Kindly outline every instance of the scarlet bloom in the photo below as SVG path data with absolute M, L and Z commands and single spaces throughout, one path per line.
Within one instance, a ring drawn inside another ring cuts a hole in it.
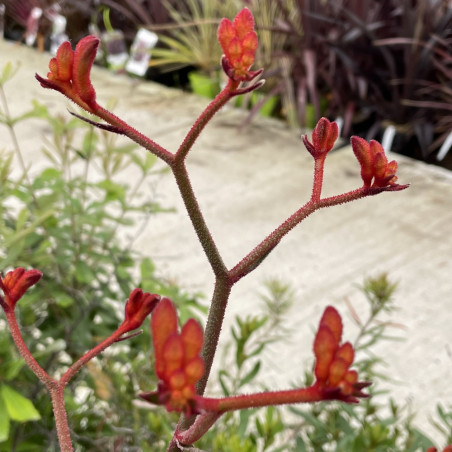
M 353 151 L 361 166 L 361 175 L 365 187 L 374 188 L 382 188 L 393 191 L 402 190 L 409 186 L 396 184 L 397 178 L 396 174 L 398 165 L 395 160 L 389 162 L 380 143 L 374 140 L 368 142 L 361 137 L 351 136 L 351 143 Z
M 35 76 L 44 88 L 49 88 L 59 91 L 80 106 L 90 112 L 94 112 L 96 105 L 96 94 L 93 86 L 90 80 L 90 73 L 97 51 L 100 42 L 98 38 L 94 36 L 88 36 L 79 41 L 74 52 L 68 40 L 59 46 L 56 57 L 51 59 L 49 65 L 50 70 L 47 75 L 47 80 L 36 74 Z
M 320 322 L 319 327 L 314 342 L 314 352 L 316 359 L 314 372 L 316 379 L 314 386 L 325 394 L 325 399 L 337 399 L 347 402 L 358 403 L 358 397 L 368 397 L 361 390 L 371 384 L 368 382 L 358 382 L 358 375 L 356 371 L 350 369 L 354 359 L 354 350 L 352 345 L 349 341 L 341 345 L 342 329 L 343 329 L 341 317 L 334 307 L 328 306 L 325 310 Z
M 338 127 L 335 122 L 331 122 L 323 116 L 318 122 L 312 133 L 312 143 L 308 141 L 306 134 L 302 138 L 307 149 L 315 159 L 331 151 L 338 137 Z
M 224 54 L 222 61 L 223 67 L 228 77 L 237 82 L 246 81 L 250 81 L 263 71 L 248 71 L 254 61 L 258 43 L 256 32 L 254 30 L 254 19 L 252 14 L 247 8 L 243 8 L 236 16 L 232 22 L 226 18 L 222 19 L 219 26 L 217 35 Z
M 130 294 L 125 307 L 125 319 L 120 328 L 126 332 L 131 331 L 140 327 L 147 316 L 153 311 L 160 299 L 160 295 L 147 293 L 143 293 L 142 289 L 136 288 Z
M 442 452 L 452 452 L 452 445 L 449 445 L 445 447 Z M 429 447 L 426 452 L 438 452 L 437 448 L 433 447 Z
M 163 298 L 152 313 L 151 322 L 152 336 L 155 354 L 155 361 L 156 373 L 159 379 L 158 391 L 139 395 L 144 399 L 153 403 L 165 405 L 168 411 L 176 411 L 191 414 L 197 411 L 195 401 L 196 396 L 195 385 L 204 373 L 204 362 L 199 355 L 203 344 L 203 331 L 198 322 L 193 319 L 189 319 L 179 333 L 178 328 L 178 320 L 176 310 L 173 304 L 168 298 Z
M 27 271 L 23 268 L 20 267 L 8 272 L 4 278 L 0 278 L 0 287 L 4 293 L 4 300 L 0 299 L 2 306 L 14 310 L 16 303 L 25 293 L 29 288 L 37 283 L 42 278 L 42 272 L 32 269 Z

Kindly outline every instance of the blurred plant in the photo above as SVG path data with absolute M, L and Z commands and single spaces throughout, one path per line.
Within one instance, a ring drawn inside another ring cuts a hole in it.
M 381 403 L 383 395 L 387 396 L 388 391 L 380 389 L 378 382 L 388 380 L 387 372 L 382 373 L 379 369 L 385 361 L 375 353 L 375 347 L 385 341 L 401 340 L 401 337 L 388 334 L 388 330 L 403 327 L 387 317 L 396 310 L 393 294 L 397 285 L 390 282 L 385 273 L 379 276 L 366 279 L 361 289 L 368 303 L 368 312 L 365 318 L 360 317 L 349 302 L 348 305 L 352 318 L 359 329 L 353 344 L 356 354 L 355 366 L 360 376 L 375 382 L 369 389 L 371 396 L 358 405 L 340 405 L 336 403 L 325 405 L 311 405 L 306 409 L 295 407 L 287 408 L 293 420 L 289 421 L 285 431 L 289 433 L 283 442 L 285 449 L 310 452 L 321 450 L 334 450 L 338 452 L 358 452 L 371 450 L 382 452 L 392 451 L 397 452 L 421 452 L 434 445 L 433 441 L 421 431 L 413 425 L 414 417 L 408 406 L 400 406 L 390 397 L 385 404 Z M 304 384 L 310 384 L 314 379 L 313 371 L 308 371 L 304 377 Z M 444 439 L 450 443 L 443 430 Z M 386 313 L 385 319 L 380 318 Z
M 195 0 L 187 0 L 176 8 L 168 4 L 168 9 L 174 25 L 154 27 L 148 27 L 152 30 L 169 32 L 166 34 L 159 34 L 159 40 L 163 46 L 153 49 L 152 55 L 151 66 L 164 66 L 164 70 L 172 70 L 188 66 L 193 67 L 214 78 L 216 73 L 220 68 L 221 50 L 217 43 L 217 28 L 222 17 L 231 17 L 237 9 L 236 1 L 210 0 L 203 1 Z
M 125 32 L 129 27 L 124 28 L 121 24 L 116 24 L 116 22 L 121 16 L 126 19 L 129 23 L 134 25 L 136 30 L 139 26 L 150 25 L 165 24 L 171 19 L 168 6 L 175 7 L 184 3 L 184 0 L 174 1 L 176 0 L 168 0 L 164 2 L 160 0 L 145 0 L 141 1 L 137 0 L 100 0 L 98 3 L 100 7 L 105 6 L 111 9 L 113 14 L 112 17 L 116 27 Z M 115 15 L 115 11 L 120 14 Z
M 280 32 L 288 36 L 286 57 L 291 58 L 291 76 L 294 86 L 296 110 L 301 124 L 306 124 L 308 119 L 306 115 L 308 103 L 312 103 L 315 120 L 324 114 L 345 119 L 343 132 L 346 136 L 352 131 L 366 134 L 367 139 L 375 137 L 385 126 L 394 125 L 402 135 L 403 144 L 407 144 L 411 137 L 416 137 L 420 155 L 411 147 L 404 149 L 404 153 L 425 158 L 443 142 L 450 122 L 450 109 L 443 96 L 450 96 L 452 78 L 450 73 L 452 28 L 452 8 L 449 1 L 412 0 L 375 2 L 351 0 L 340 2 L 329 0 L 321 2 L 298 0 L 294 9 L 282 1 L 278 0 L 279 8 L 285 16 L 284 22 L 278 26 Z M 357 128 L 360 124 L 365 130 Z

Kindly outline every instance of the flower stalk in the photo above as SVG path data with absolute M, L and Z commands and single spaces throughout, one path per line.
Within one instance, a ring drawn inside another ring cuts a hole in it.
M 198 137 L 217 112 L 233 97 L 259 88 L 265 82 L 258 79 L 263 69 L 252 71 L 258 44 L 253 15 L 244 7 L 232 21 L 223 18 L 218 29 L 218 40 L 224 52 L 221 63 L 228 80 L 226 86 L 198 117 L 175 153 L 164 148 L 97 103 L 96 93 L 90 77 L 91 70 L 100 40 L 92 35 L 82 39 L 73 51 L 69 42 L 63 43 L 54 58 L 50 60 L 47 78 L 35 75 L 42 87 L 59 91 L 83 109 L 106 123 L 98 123 L 86 118 L 82 119 L 102 129 L 125 135 L 165 162 L 172 171 L 191 222 L 215 277 L 215 284 L 205 330 L 192 318 L 179 329 L 176 308 L 169 299 L 137 289 L 132 291 L 126 304 L 124 321 L 111 335 L 80 358 L 57 380 L 46 373 L 32 356 L 23 339 L 14 312 L 16 304 L 29 288 L 38 282 L 42 274 L 36 270 L 15 269 L 0 280 L 0 287 L 4 294 L 0 301 L 17 348 L 27 364 L 46 386 L 51 396 L 61 450 L 71 452 L 72 447 L 64 400 L 64 388 L 73 376 L 94 357 L 116 342 L 132 337 L 148 315 L 152 313 L 151 326 L 157 376 L 159 380 L 157 390 L 139 395 L 145 400 L 163 406 L 169 411 L 181 412 L 182 417 L 168 450 L 177 451 L 180 445 L 189 445 L 204 435 L 207 431 L 225 412 L 271 405 L 337 400 L 354 404 L 367 395 L 361 391 L 371 383 L 358 381 L 358 373 L 350 369 L 354 360 L 354 350 L 349 342 L 342 344 L 342 321 L 338 312 L 332 307 L 327 307 L 322 317 L 315 337 L 313 350 L 316 361 L 314 372 L 316 379 L 311 387 L 219 398 L 203 397 L 217 348 L 231 290 L 234 284 L 257 268 L 288 233 L 312 213 L 322 208 L 341 204 L 388 191 L 401 191 L 409 186 L 396 184 L 397 162 L 388 161 L 380 144 L 374 141 L 368 142 L 358 137 L 351 137 L 352 148 L 360 166 L 363 184 L 360 188 L 334 196 L 322 198 L 322 191 L 325 161 L 338 136 L 338 125 L 325 118 L 320 119 L 313 132 L 311 141 L 305 136 L 301 139 L 314 160 L 314 172 L 311 198 L 251 250 L 234 266 L 228 269 L 218 249 L 198 203 L 186 166 L 186 159 Z

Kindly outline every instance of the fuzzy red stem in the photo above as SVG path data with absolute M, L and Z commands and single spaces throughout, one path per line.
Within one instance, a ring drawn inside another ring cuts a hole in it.
M 286 220 L 276 229 L 271 233 L 246 256 L 233 268 L 229 272 L 229 276 L 234 283 L 252 271 L 260 261 L 261 261 L 273 250 L 283 237 L 302 221 L 315 211 L 321 208 L 341 204 L 362 198 L 371 194 L 364 186 L 360 188 L 340 195 L 322 199 L 318 201 L 313 201 L 312 199 L 299 209 Z
M 17 322 L 14 310 L 10 309 L 6 304 L 2 304 L 5 311 L 7 321 L 12 337 L 19 352 L 28 366 L 40 381 L 45 385 L 49 392 L 51 397 L 60 448 L 62 452 L 72 452 L 73 448 L 71 440 L 64 399 L 64 386 L 49 375 L 37 362 L 30 352 L 22 337 L 19 326 Z
M 78 360 L 70 366 L 68 370 L 63 374 L 58 383 L 63 387 L 67 384 L 74 375 L 87 363 L 92 359 L 98 355 L 107 348 L 118 340 L 127 330 L 127 329 L 123 327 L 119 327 L 114 333 L 107 338 L 85 354 Z
M 187 430 L 183 432 L 178 432 L 177 437 L 178 441 L 184 445 L 189 445 L 200 439 L 210 428 L 222 414 L 229 411 L 253 408 L 299 403 L 311 403 L 326 400 L 324 395 L 316 384 L 307 388 L 279 391 L 267 392 L 223 398 L 213 398 L 197 397 L 196 404 L 202 410 L 206 410 L 196 420 L 194 424 Z
M 177 162 L 184 160 L 198 137 L 207 124 L 212 118 L 234 95 L 234 91 L 236 90 L 240 83 L 229 79 L 225 87 L 211 102 L 203 111 L 195 122 L 176 153 L 175 160 Z
M 321 193 L 323 182 L 324 167 L 325 159 L 328 153 L 323 153 L 317 158 L 315 158 L 314 177 L 313 184 L 313 188 L 312 192 L 311 201 L 317 202 L 320 201 Z
M 6 304 L 3 306 L 6 315 L 6 319 L 13 339 L 18 350 L 28 366 L 40 381 L 48 388 L 56 387 L 57 381 L 48 374 L 38 363 L 32 355 L 24 341 L 20 331 L 19 325 L 18 325 L 14 310 L 10 309 Z
M 154 141 L 141 133 L 121 119 L 109 111 L 96 104 L 93 114 L 94 114 L 112 125 L 121 129 L 122 133 L 138 144 L 146 149 L 170 165 L 174 159 L 174 155 Z

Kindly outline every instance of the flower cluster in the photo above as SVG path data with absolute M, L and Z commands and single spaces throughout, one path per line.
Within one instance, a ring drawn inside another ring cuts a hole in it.
M 42 272 L 34 269 L 26 271 L 24 268 L 20 267 L 8 272 L 4 278 L 0 278 L 0 287 L 4 293 L 4 300 L 0 298 L 1 305 L 5 308 L 14 309 L 17 302 L 31 286 L 35 285 L 42 277 Z
M 334 307 L 328 306 L 325 310 L 320 322 L 319 327 L 314 342 L 314 352 L 316 359 L 314 372 L 316 379 L 314 386 L 323 392 L 326 399 L 336 399 L 348 402 L 358 402 L 358 397 L 368 397 L 361 390 L 371 384 L 368 382 L 358 382 L 358 375 L 356 371 L 350 369 L 354 359 L 354 350 L 350 341 L 340 345 L 343 327 L 341 317 Z
M 361 137 L 353 136 L 351 140 L 352 149 L 361 166 L 361 175 L 365 187 L 380 188 L 389 188 L 393 190 L 400 190 L 408 187 L 396 184 L 397 178 L 396 174 L 397 170 L 397 161 L 388 161 L 381 144 L 374 140 L 368 142 Z
M 249 69 L 254 62 L 256 52 L 258 44 L 257 36 L 254 30 L 254 19 L 252 14 L 247 8 L 243 8 L 236 16 L 232 23 L 228 18 L 223 18 L 220 23 L 218 30 L 218 40 L 224 53 L 222 64 L 225 71 L 229 78 L 235 81 L 249 81 L 253 79 L 263 71 L 249 71 Z
M 153 312 L 151 319 L 151 326 L 155 357 L 155 363 L 156 373 L 159 379 L 158 391 L 139 395 L 144 399 L 153 403 L 165 405 L 168 411 L 176 411 L 188 414 L 196 412 L 195 400 L 196 396 L 195 384 L 202 376 L 204 372 L 204 362 L 199 355 L 203 344 L 203 330 L 197 321 L 190 319 L 185 323 L 180 332 L 178 330 L 178 321 L 176 309 L 173 304 L 168 298 L 163 298 Z
M 47 80 L 36 74 L 35 76 L 44 88 L 49 88 L 59 91 L 80 106 L 93 114 L 96 108 L 96 94 L 93 86 L 90 80 L 90 73 L 100 41 L 96 36 L 88 36 L 79 41 L 74 51 L 71 46 L 70 42 L 67 41 L 60 45 L 57 52 L 56 57 L 51 59 L 49 65 L 50 72 L 47 75 Z

